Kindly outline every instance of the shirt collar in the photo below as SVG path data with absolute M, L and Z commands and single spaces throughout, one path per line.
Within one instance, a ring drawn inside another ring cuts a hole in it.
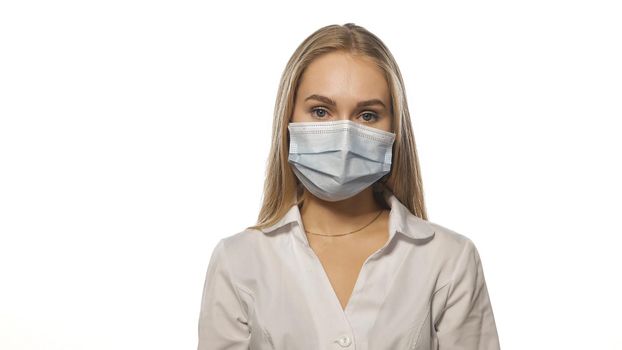
M 397 197 L 387 188 L 383 188 L 383 195 L 387 203 L 391 208 L 389 216 L 389 240 L 391 240 L 397 231 L 400 233 L 414 239 L 426 239 L 430 237 L 434 234 L 434 229 L 429 222 L 411 213 L 407 207 L 399 201 Z M 271 226 L 261 229 L 262 232 L 267 233 L 274 231 L 288 224 L 293 222 L 297 224 L 297 229 L 294 231 L 299 239 L 305 244 L 309 244 L 306 236 L 301 228 L 303 227 L 299 208 L 294 202 L 291 207 L 281 219 Z

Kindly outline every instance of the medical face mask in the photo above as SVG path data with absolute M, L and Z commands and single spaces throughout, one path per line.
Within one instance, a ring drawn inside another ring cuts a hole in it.
M 337 201 L 349 198 L 359 193 L 389 172 L 391 168 L 392 150 L 395 134 L 348 120 L 337 120 L 335 121 L 305 122 L 292 122 L 288 124 L 290 140 L 288 161 L 292 166 L 293 171 L 305 188 L 317 197 L 327 201 Z

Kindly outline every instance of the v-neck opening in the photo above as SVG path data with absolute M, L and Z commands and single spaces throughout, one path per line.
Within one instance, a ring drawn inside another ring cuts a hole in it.
M 366 257 L 359 270 L 351 292 L 345 307 L 342 307 L 337 293 L 330 280 L 329 276 L 320 259 L 311 246 L 307 238 L 306 243 L 306 248 L 313 257 L 319 268 L 319 272 L 322 276 L 323 284 L 325 285 L 324 290 L 328 289 L 334 304 L 337 306 L 343 316 L 348 320 L 348 312 L 352 309 L 352 305 L 355 300 L 356 292 L 360 287 L 362 280 L 365 267 L 369 260 L 383 250 L 389 245 L 392 238 L 389 224 L 387 230 L 388 235 L 387 239 L 383 245 Z M 304 224 L 301 220 L 299 225 L 294 225 L 301 235 L 302 235 L 306 238 L 304 231 Z

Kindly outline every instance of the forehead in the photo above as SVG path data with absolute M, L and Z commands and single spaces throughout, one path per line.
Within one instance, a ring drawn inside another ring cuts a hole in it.
M 318 93 L 332 97 L 336 99 L 343 98 L 365 99 L 378 98 L 382 99 L 386 102 L 389 98 L 389 89 L 384 73 L 370 58 L 337 51 L 321 55 L 312 61 L 302 74 L 299 86 L 299 95 L 303 98 L 310 94 Z

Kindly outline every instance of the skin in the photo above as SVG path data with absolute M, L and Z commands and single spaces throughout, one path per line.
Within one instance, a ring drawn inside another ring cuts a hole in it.
M 393 131 L 393 118 L 390 111 L 390 91 L 384 73 L 367 57 L 354 55 L 340 51 L 325 54 L 315 59 L 307 68 L 301 78 L 298 88 L 291 122 L 326 121 L 348 119 L 361 124 L 387 131 Z M 388 210 L 384 210 L 378 219 L 362 230 L 349 235 L 328 237 L 306 233 L 309 243 L 321 262 L 342 308 L 345 309 L 362 266 L 367 257 L 385 244 L 388 238 Z M 360 228 L 371 222 L 382 208 L 374 199 L 371 186 L 351 198 L 335 202 L 325 201 L 315 196 L 304 188 L 305 203 L 300 210 L 305 230 L 326 234 L 337 234 L 349 232 Z M 377 99 L 380 103 L 357 107 L 358 102 Z M 334 107 L 323 97 L 309 97 L 314 95 L 327 97 L 334 102 Z

